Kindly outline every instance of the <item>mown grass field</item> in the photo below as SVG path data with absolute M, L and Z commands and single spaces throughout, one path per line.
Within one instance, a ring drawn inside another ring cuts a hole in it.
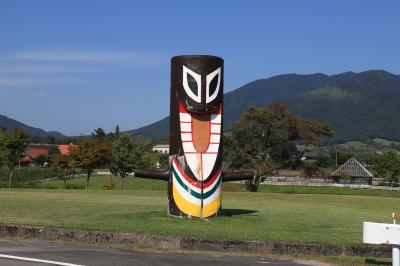
M 222 239 L 277 240 L 296 242 L 351 244 L 362 242 L 362 221 L 391 222 L 391 212 L 400 209 L 400 198 L 395 196 L 398 192 L 388 195 L 361 195 L 359 189 L 357 195 L 309 194 L 310 191 L 286 192 L 270 186 L 261 188 L 262 193 L 238 192 L 226 192 L 244 190 L 243 186 L 229 184 L 224 187 L 222 216 L 208 220 L 184 219 L 167 216 L 166 182 L 128 178 L 126 185 L 129 190 L 99 190 L 107 177 L 94 177 L 91 181 L 91 191 L 79 190 L 47 189 L 40 190 L 8 189 L 0 189 L 0 223 L 10 223 L 65 228 L 112 231 L 146 234 Z M 83 182 L 82 177 L 69 182 Z M 62 186 L 62 180 L 53 182 Z
M 167 184 L 165 181 L 153 180 L 137 178 L 133 178 L 132 176 L 128 176 L 125 180 L 124 186 L 124 190 L 167 190 Z M 95 176 L 90 177 L 90 181 L 89 190 L 104 190 L 104 185 L 108 185 L 114 182 L 114 186 L 111 190 L 120 190 L 120 178 L 116 176 L 101 175 Z M 43 182 L 40 186 L 40 188 L 59 189 L 64 189 L 65 187 L 63 179 L 56 179 Z M 86 176 L 70 179 L 67 182 L 68 185 L 73 187 L 78 188 L 84 189 L 86 182 Z

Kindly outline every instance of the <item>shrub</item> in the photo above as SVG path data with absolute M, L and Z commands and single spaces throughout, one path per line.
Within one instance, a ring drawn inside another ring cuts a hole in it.
M 103 182 L 102 189 L 105 190 L 113 190 L 115 187 L 115 181 L 114 181 L 112 176 L 110 176 L 108 180 L 104 183 Z
M 12 181 L 12 187 L 17 188 L 36 188 L 41 187 L 42 180 L 50 179 L 56 177 L 57 175 L 52 169 L 44 168 L 17 168 L 15 170 L 14 177 Z M 8 187 L 8 170 L 4 168 L 0 168 L 0 187 Z

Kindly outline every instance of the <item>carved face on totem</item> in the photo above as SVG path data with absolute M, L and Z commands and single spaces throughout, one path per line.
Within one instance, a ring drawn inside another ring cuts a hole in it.
M 170 184 L 170 213 L 174 215 L 184 215 L 204 218 L 218 214 L 221 204 L 220 194 L 222 181 L 221 176 L 222 171 L 221 148 L 222 124 L 223 74 L 223 61 L 220 57 L 208 56 L 178 56 L 172 58 L 171 85 L 170 148 L 172 176 Z

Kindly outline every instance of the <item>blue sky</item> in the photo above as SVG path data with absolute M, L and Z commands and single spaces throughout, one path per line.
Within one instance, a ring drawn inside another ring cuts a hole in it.
M 48 130 L 57 130 L 69 135 L 87 134 L 99 126 L 110 132 L 118 124 L 122 130 L 133 129 L 157 121 L 169 114 L 169 61 L 172 56 L 182 54 L 213 54 L 225 58 L 225 92 L 235 89 L 255 79 L 264 78 L 283 73 L 299 73 L 304 74 L 320 72 L 330 74 L 352 70 L 358 72 L 370 69 L 383 69 L 400 75 L 400 1 L 309 1 L 305 0 L 279 1 L 132 1 L 80 1 L 76 0 L 42 1 L 0 0 L 0 113 L 28 124 Z

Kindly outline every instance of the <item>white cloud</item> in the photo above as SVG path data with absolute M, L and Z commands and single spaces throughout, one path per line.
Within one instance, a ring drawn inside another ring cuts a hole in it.
M 48 80 L 29 78 L 14 78 L 0 77 L 0 86 L 13 87 L 21 87 L 37 85 L 46 83 L 47 81 Z
M 32 51 L 23 51 L 6 54 L 0 57 L 4 60 L 19 61 L 47 61 L 70 62 L 102 63 L 117 64 L 122 64 L 132 66 L 147 66 L 162 65 L 168 63 L 168 58 L 165 54 L 157 52 L 145 52 L 137 51 L 139 52 L 131 51 L 126 52 L 114 51 L 89 51 L 45 50 L 36 50 Z
M 19 76 L 17 77 L 0 77 L 0 89 L 2 89 L 2 87 L 17 88 L 28 88 L 32 87 L 45 85 L 62 84 L 78 81 L 75 79 L 56 78 L 38 77 L 31 77 Z
M 54 50 L 46 49 L 45 50 L 17 51 L 4 54 L 0 54 L 0 89 L 11 88 L 30 88 L 45 85 L 57 86 L 63 84 L 69 83 L 82 84 L 82 82 L 91 82 L 103 79 L 107 72 L 118 72 L 131 71 L 130 68 L 143 67 L 152 67 L 160 65 L 167 64 L 168 60 L 166 55 L 158 52 L 141 52 L 129 51 L 125 52 L 115 51 L 94 51 L 64 50 Z M 85 75 L 90 72 L 92 75 Z M 100 75 L 95 74 L 100 73 Z
M 41 65 L 37 65 L 15 64 L 4 64 L 0 66 L 0 75 L 7 75 L 30 74 L 46 74 L 53 73 L 51 74 L 58 73 L 82 73 L 93 72 L 104 71 L 104 68 L 84 67 L 62 66 L 49 65 L 45 66 Z

